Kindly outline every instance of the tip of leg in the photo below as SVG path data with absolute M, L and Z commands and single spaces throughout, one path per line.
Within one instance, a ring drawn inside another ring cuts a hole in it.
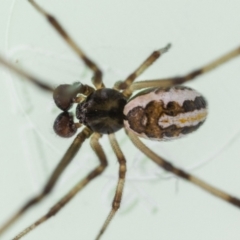
M 171 45 L 171 43 L 169 43 L 163 48 L 159 49 L 160 54 L 162 54 L 166 52 L 170 49 Z

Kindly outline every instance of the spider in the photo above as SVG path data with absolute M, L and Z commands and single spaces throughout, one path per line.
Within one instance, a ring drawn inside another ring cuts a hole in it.
M 1 63 L 24 77 L 37 87 L 52 93 L 55 103 L 63 111 L 56 119 L 54 123 L 54 130 L 60 137 L 70 137 L 77 134 L 75 138 L 48 180 L 42 191 L 27 202 L 0 228 L 0 234 L 8 228 L 28 210 L 50 194 L 65 168 L 69 165 L 85 140 L 90 139 L 90 143 L 93 150 L 99 158 L 99 165 L 77 184 L 43 216 L 27 228 L 18 234 L 14 239 L 19 239 L 26 234 L 56 214 L 81 190 L 104 171 L 107 166 L 107 158 L 99 142 L 102 135 L 107 133 L 111 145 L 119 163 L 119 176 L 111 211 L 95 239 L 100 239 L 120 206 L 126 173 L 126 160 L 115 137 L 115 132 L 124 127 L 126 133 L 137 148 L 163 169 L 176 175 L 235 206 L 240 207 L 240 200 L 210 185 L 198 178 L 174 166 L 165 159 L 159 156 L 141 142 L 138 137 L 147 138 L 153 140 L 169 140 L 180 137 L 194 131 L 200 127 L 207 117 L 207 102 L 201 94 L 190 88 L 180 85 L 186 82 L 190 81 L 200 75 L 210 71 L 224 63 L 240 55 L 240 48 L 235 49 L 207 65 L 181 77 L 134 82 L 137 77 L 170 48 L 170 44 L 163 48 L 154 52 L 132 73 L 123 81 L 117 81 L 112 89 L 105 87 L 102 78 L 102 73 L 98 66 L 82 51 L 53 16 L 48 13 L 33 0 L 28 0 L 38 12 L 43 15 L 66 42 L 93 72 L 92 82 L 95 88 L 78 82 L 71 85 L 65 84 L 59 86 L 55 89 L 4 60 L 0 58 Z M 77 102 L 76 116 L 80 122 L 75 123 L 72 115 L 67 111 Z M 143 90 L 134 96 L 134 90 Z M 80 133 L 76 131 L 81 127 Z

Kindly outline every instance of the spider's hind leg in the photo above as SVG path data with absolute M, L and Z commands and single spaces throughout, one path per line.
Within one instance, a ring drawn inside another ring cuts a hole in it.
M 92 148 L 98 157 L 99 159 L 100 164 L 95 168 L 83 179 L 79 182 L 62 198 L 43 216 L 31 225 L 18 234 L 13 240 L 17 240 L 21 238 L 35 228 L 41 224 L 57 214 L 70 200 L 72 200 L 75 195 L 94 179 L 98 176 L 104 171 L 107 166 L 107 159 L 105 154 L 99 142 L 99 137 L 100 139 L 101 135 L 97 133 L 93 133 L 90 142 Z
M 133 91 L 145 88 L 154 87 L 170 87 L 176 85 L 182 84 L 186 82 L 194 80 L 197 77 L 208 72 L 209 72 L 225 63 L 236 57 L 240 55 L 240 47 L 237 48 L 218 58 L 208 64 L 189 73 L 183 76 L 166 78 L 165 79 L 145 80 L 133 83 L 131 86 L 131 91 Z
M 135 146 L 143 153 L 147 156 L 158 165 L 166 171 L 167 171 L 176 175 L 176 176 L 181 178 L 192 183 L 197 186 L 211 194 L 239 208 L 240 208 L 240 199 L 237 198 L 217 188 L 198 178 L 188 173 L 181 169 L 174 166 L 169 162 L 161 157 L 155 153 L 144 144 L 135 134 L 130 131 L 127 131 L 127 134 Z
M 63 172 L 70 163 L 76 154 L 79 150 L 82 144 L 85 140 L 91 136 L 92 132 L 89 128 L 84 128 L 76 137 L 68 149 L 55 169 L 45 185 L 42 190 L 39 194 L 33 197 L 20 208 L 11 218 L 6 221 L 4 225 L 0 227 L 0 234 L 1 234 L 7 229 L 18 219 L 30 208 L 38 203 L 43 200 L 46 196 L 50 194 L 53 188 L 56 184 L 60 177 Z

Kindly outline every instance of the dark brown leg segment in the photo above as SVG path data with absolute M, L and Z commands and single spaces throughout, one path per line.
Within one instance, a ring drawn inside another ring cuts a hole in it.
M 115 135 L 113 134 L 109 134 L 109 139 L 112 147 L 117 157 L 119 164 L 119 175 L 118 182 L 115 194 L 112 205 L 112 209 L 104 223 L 97 237 L 96 236 L 96 240 L 99 240 L 102 235 L 105 231 L 114 216 L 116 212 L 119 208 L 121 203 L 122 195 L 124 186 L 126 171 L 127 171 L 126 166 L 126 161 L 124 156 L 120 148 L 118 143 L 115 138 Z
M 100 144 L 99 143 L 99 139 L 101 135 L 97 133 L 94 133 L 91 138 L 91 139 L 90 143 L 92 148 L 98 157 L 100 162 L 100 165 L 98 166 L 93 170 L 82 180 L 73 187 L 67 194 L 50 209 L 48 213 L 39 219 L 34 223 L 25 229 L 14 238 L 13 240 L 17 240 L 19 239 L 44 222 L 50 218 L 58 213 L 73 197 L 89 183 L 103 172 L 107 166 L 107 161 L 106 156 Z
M 201 75 L 210 71 L 218 67 L 236 57 L 240 55 L 240 46 L 232 51 L 215 60 L 204 66 L 203 67 L 189 73 L 184 76 L 168 78 L 163 79 L 147 80 L 136 82 L 131 85 L 131 90 L 133 91 L 145 88 L 152 87 L 170 87 L 176 85 L 182 84 L 186 82 L 194 80 L 197 76 Z
M 92 133 L 92 131 L 87 128 L 84 128 L 77 136 L 72 143 L 52 174 L 49 180 L 48 180 L 41 193 L 31 199 L 15 214 L 0 228 L 0 234 L 2 233 L 9 227 L 32 206 L 38 203 L 50 193 L 64 170 L 65 170 L 68 165 L 72 160 L 80 148 L 83 142 L 88 138 L 89 138 Z
M 129 75 L 125 81 L 120 82 L 116 83 L 114 87 L 117 89 L 121 90 L 125 90 L 123 92 L 124 96 L 128 97 L 131 95 L 132 91 L 129 90 L 130 86 L 139 75 L 141 74 L 154 62 L 164 53 L 167 52 L 171 45 L 169 43 L 167 46 L 157 51 L 155 51 L 139 66 L 134 72 Z
M 98 89 L 102 87 L 103 87 L 102 78 L 102 73 L 98 66 L 91 60 L 90 60 L 85 54 L 78 46 L 75 42 L 68 34 L 65 30 L 53 16 L 48 13 L 33 0 L 29 0 L 29 1 L 34 7 L 37 11 L 46 17 L 48 21 L 54 28 L 62 37 L 66 42 L 76 53 L 84 62 L 94 73 L 93 82 L 94 86 Z
M 29 81 L 34 84 L 39 88 L 45 91 L 48 91 L 53 92 L 54 90 L 51 86 L 43 82 L 35 77 L 24 71 L 16 67 L 12 64 L 7 61 L 1 56 L 0 57 L 0 64 L 1 64 L 6 67 L 11 71 L 13 71 L 17 74 L 23 77 Z
M 159 156 L 152 151 L 144 144 L 139 140 L 139 138 L 129 131 L 127 133 L 129 137 L 136 147 L 147 156 L 157 164 L 165 170 L 174 174 L 179 177 L 191 182 L 192 183 L 198 186 L 208 192 L 214 195 L 235 206 L 240 207 L 240 200 L 212 186 L 198 178 L 178 168 L 177 168 L 170 163 Z

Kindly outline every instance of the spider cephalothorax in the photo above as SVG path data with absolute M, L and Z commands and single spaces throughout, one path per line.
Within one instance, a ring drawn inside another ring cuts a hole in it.
M 104 89 L 99 89 L 94 92 L 86 98 L 83 102 L 79 103 L 76 109 L 76 117 L 80 120 L 78 121 L 88 127 L 95 132 L 98 132 L 104 134 L 109 134 L 117 131 L 123 127 L 123 121 L 124 117 L 123 112 L 124 107 L 127 101 L 123 94 L 116 90 L 107 88 L 102 88 Z
M 61 85 L 57 88 L 56 88 L 55 92 L 62 92 L 62 99 L 59 95 L 55 94 L 54 95 L 55 104 L 57 102 L 59 108 L 65 111 L 58 116 L 55 121 L 53 126 L 54 130 L 59 136 L 64 137 L 69 137 L 73 136 L 76 132 L 77 128 L 82 124 L 88 127 L 93 131 L 103 134 L 109 134 L 117 131 L 123 127 L 123 117 L 124 119 L 123 110 L 127 101 L 125 96 L 120 92 L 114 89 L 107 88 L 103 88 L 96 90 L 91 91 L 88 96 L 80 97 L 78 95 L 80 92 L 82 95 L 82 91 L 80 91 L 82 84 L 75 83 L 72 85 Z M 74 123 L 73 119 L 73 115 L 67 111 L 71 108 L 73 103 L 79 101 L 79 102 L 76 108 L 76 117 L 79 121 L 79 123 Z

